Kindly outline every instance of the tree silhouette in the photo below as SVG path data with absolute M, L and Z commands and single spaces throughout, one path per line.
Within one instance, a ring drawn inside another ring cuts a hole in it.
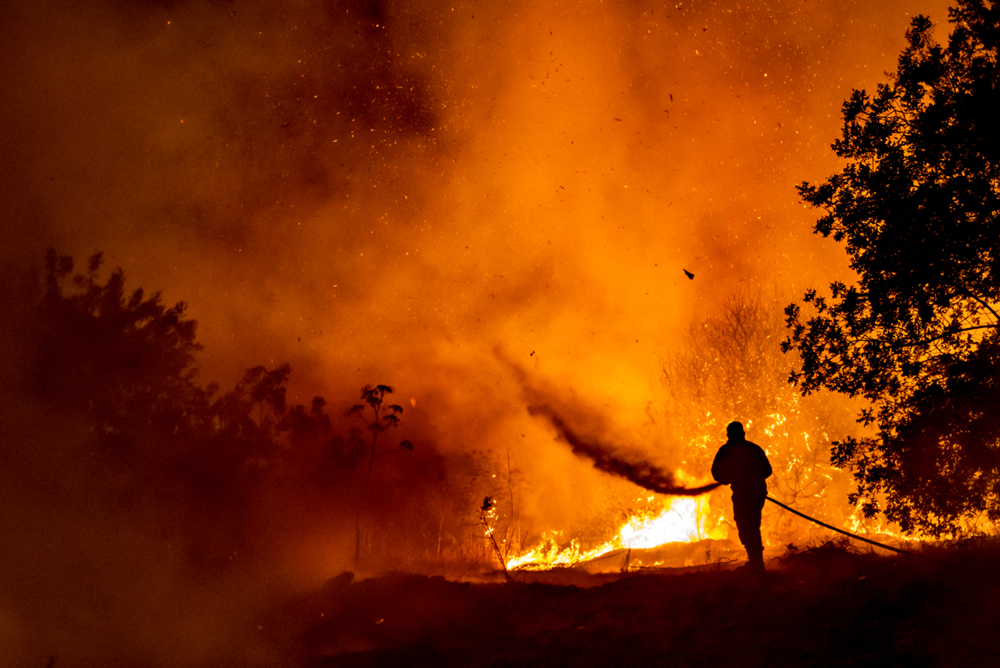
M 1000 422 L 994 417 L 1000 396 L 996 371 L 1000 365 L 1000 161 L 994 132 L 998 105 L 1000 10 L 994 1 L 961 0 L 949 13 L 953 29 L 947 47 L 934 42 L 928 17 L 914 18 L 896 72 L 872 95 L 856 90 L 845 104 L 842 136 L 832 147 L 848 165 L 821 185 L 800 184 L 802 199 L 826 212 L 815 225 L 816 232 L 844 243 L 858 278 L 857 284 L 831 283 L 829 298 L 810 290 L 803 298 L 810 315 L 797 303 L 785 309 L 790 332 L 783 346 L 801 356 L 802 368 L 790 378 L 807 394 L 822 387 L 869 400 L 858 421 L 876 430 L 872 436 L 842 440 L 834 444 L 833 463 L 853 469 L 856 487 L 851 501 L 862 499 L 867 516 L 882 511 L 907 532 L 921 531 L 939 535 L 967 531 L 978 516 L 1000 521 Z
M 356 416 L 365 424 L 366 429 L 371 435 L 368 444 L 368 462 L 362 488 L 357 503 L 355 529 L 355 565 L 360 564 L 361 542 L 361 515 L 367 502 L 372 472 L 377 452 L 378 438 L 380 433 L 399 426 L 399 416 L 403 411 L 402 407 L 396 404 L 388 405 L 384 403 L 385 395 L 393 393 L 393 388 L 387 385 L 366 385 L 360 393 L 364 404 L 355 404 L 346 414 Z M 355 429 L 351 433 L 352 440 L 357 443 L 364 443 L 361 430 Z M 407 450 L 412 450 L 413 446 L 407 439 L 400 443 L 400 447 Z M 372 416 L 370 420 L 365 416 L 366 409 Z
M 225 445 L 241 462 L 252 461 L 259 466 L 264 464 L 267 459 L 275 456 L 278 448 L 277 438 L 283 427 L 283 418 L 286 412 L 286 385 L 290 372 L 290 365 L 285 363 L 272 370 L 259 366 L 248 369 L 234 389 L 220 397 L 212 406 L 217 435 L 225 441 Z
M 102 286 L 97 277 L 104 257 L 98 252 L 89 259 L 86 273 L 73 276 L 68 291 L 66 283 L 74 269 L 73 259 L 50 250 L 46 257 L 45 293 L 35 312 L 33 377 L 38 397 L 54 407 L 86 415 L 92 422 L 101 441 L 125 457 L 148 433 L 168 431 L 189 436 L 205 427 L 209 395 L 195 383 L 194 354 L 202 348 L 195 340 L 196 322 L 185 318 L 185 305 L 182 301 L 169 308 L 162 305 L 159 292 L 147 297 L 140 287 L 126 297 L 124 273 L 120 268 L 113 271 Z
M 496 516 L 495 501 L 492 497 L 486 496 L 480 507 L 480 522 L 483 528 L 484 534 L 490 545 L 497 560 L 500 565 L 506 581 L 510 583 L 513 579 L 507 567 L 504 551 L 500 547 L 495 535 L 494 520 Z
M 199 567 L 228 568 L 238 559 L 250 559 L 262 547 L 261 532 L 286 513 L 312 512 L 332 530 L 339 520 L 329 513 L 330 505 L 357 506 L 356 537 L 361 539 L 363 513 L 375 507 L 368 495 L 376 483 L 375 461 L 387 450 L 385 431 L 398 426 L 402 407 L 390 404 L 391 386 L 364 387 L 359 404 L 342 420 L 329 416 L 324 399 L 316 396 L 308 406 L 288 405 L 287 388 L 291 370 L 288 364 L 250 367 L 230 391 L 220 392 L 215 383 L 203 388 L 196 381 L 196 322 L 187 317 L 184 303 L 164 307 L 159 294 L 127 289 L 123 269 L 106 272 L 99 252 L 80 266 L 69 257 L 50 251 L 41 270 L 25 276 L 17 290 L 4 286 L 16 302 L 3 332 L 14 367 L 1 378 L 33 412 L 48 416 L 65 437 L 46 441 L 53 462 L 88 472 L 80 476 L 118 507 L 164 507 L 184 539 L 186 557 Z M 389 519 L 381 528 L 392 526 L 396 550 L 427 534 L 428 524 L 412 521 L 429 507 L 462 507 L 441 491 L 447 463 L 429 447 L 393 489 L 382 490 L 380 501 L 397 510 L 398 524 Z M 434 522 L 439 552 L 452 543 L 443 520 Z M 356 420 L 364 427 L 347 434 L 347 423 Z M 39 442 L 44 441 L 47 425 L 37 424 Z M 413 449 L 410 441 L 403 441 L 397 451 Z

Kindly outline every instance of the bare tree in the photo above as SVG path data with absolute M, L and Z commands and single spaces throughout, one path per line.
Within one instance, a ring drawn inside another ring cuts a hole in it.
M 379 434 L 399 425 L 399 415 L 404 411 L 400 405 L 384 405 L 384 395 L 393 393 L 393 388 L 387 385 L 366 386 L 362 390 L 361 394 L 364 404 L 356 404 L 346 414 L 358 416 L 365 425 L 366 430 L 370 432 L 368 462 L 361 492 L 357 502 L 355 522 L 355 553 L 354 560 L 356 566 L 360 564 L 361 542 L 361 516 L 366 503 L 377 450 Z M 351 432 L 352 439 L 364 441 L 361 430 L 356 429 Z M 407 439 L 400 443 L 401 448 L 412 450 L 412 444 Z M 372 414 L 371 421 L 365 416 L 366 408 Z
M 830 464 L 830 433 L 842 425 L 853 425 L 849 413 L 821 397 L 803 397 L 787 382 L 794 359 L 783 355 L 779 346 L 785 334 L 782 307 L 777 299 L 767 299 L 758 292 L 739 291 L 725 298 L 717 314 L 690 326 L 682 352 L 669 357 L 663 365 L 663 380 L 669 395 L 667 411 L 674 438 L 684 445 L 689 468 L 706 471 L 723 439 L 728 421 L 743 421 L 750 436 L 766 450 L 775 472 L 768 482 L 772 495 L 807 512 L 835 521 L 843 520 L 844 503 L 838 498 L 835 503 L 827 503 L 837 485 L 830 484 L 844 475 Z M 781 515 L 769 523 L 773 539 L 784 539 L 791 532 L 794 518 Z

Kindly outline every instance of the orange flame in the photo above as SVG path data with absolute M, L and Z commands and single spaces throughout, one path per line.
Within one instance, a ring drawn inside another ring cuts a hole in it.
M 518 556 L 509 559 L 506 565 L 508 569 L 537 570 L 571 566 L 600 558 L 624 549 L 645 549 L 657 547 L 670 543 L 691 542 L 708 538 L 718 539 L 725 538 L 727 528 L 709 525 L 709 501 L 707 496 L 695 497 L 665 497 L 655 509 L 634 513 L 624 522 L 610 540 L 596 547 L 585 550 L 577 539 L 572 539 L 568 545 L 559 543 L 560 532 L 553 532 L 543 535 L 543 542 Z M 649 496 L 645 501 L 652 501 L 656 497 Z

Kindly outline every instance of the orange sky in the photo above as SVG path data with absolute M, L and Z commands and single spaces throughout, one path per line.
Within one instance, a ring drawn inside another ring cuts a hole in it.
M 741 286 L 789 297 L 846 273 L 841 249 L 811 233 L 816 214 L 799 203 L 795 183 L 826 178 L 838 168 L 829 146 L 839 133 L 840 105 L 854 87 L 871 88 L 893 69 L 911 16 L 922 11 L 943 25 L 947 6 L 940 1 L 625 2 L 225 2 L 88 3 L 12 0 L 2 6 L 3 257 L 16 265 L 39 261 L 48 245 L 82 260 L 97 249 L 126 270 L 130 286 L 162 291 L 168 304 L 183 299 L 199 325 L 201 379 L 230 387 L 247 367 L 291 362 L 293 402 L 324 394 L 333 406 L 351 403 L 363 383 L 390 383 L 438 433 L 443 449 L 520 444 L 524 401 L 495 351 L 525 368 L 537 382 L 587 400 L 626 427 L 640 425 L 657 390 L 660 364 L 687 328 Z

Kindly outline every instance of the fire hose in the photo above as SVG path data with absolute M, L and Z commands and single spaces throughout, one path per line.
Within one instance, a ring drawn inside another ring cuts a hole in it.
M 767 495 L 766 499 L 771 502 L 792 513 L 819 525 L 854 539 L 880 547 L 889 550 L 904 554 L 915 555 L 912 551 L 894 547 L 854 534 L 842 529 L 832 526 L 805 514 Z
M 688 488 L 678 484 L 671 473 L 645 462 L 638 464 L 621 459 L 613 454 L 612 450 L 599 443 L 591 442 L 579 437 L 561 417 L 548 405 L 532 405 L 527 409 L 531 415 L 545 416 L 556 429 L 561 437 L 572 447 L 574 453 L 589 458 L 598 469 L 624 478 L 644 488 L 660 494 L 680 496 L 697 496 L 713 490 L 723 483 L 716 482 L 694 488 Z M 917 555 L 912 551 L 894 547 L 851 533 L 823 522 L 807 515 L 767 495 L 767 500 L 796 515 L 836 532 L 857 540 L 892 551 L 905 554 Z

